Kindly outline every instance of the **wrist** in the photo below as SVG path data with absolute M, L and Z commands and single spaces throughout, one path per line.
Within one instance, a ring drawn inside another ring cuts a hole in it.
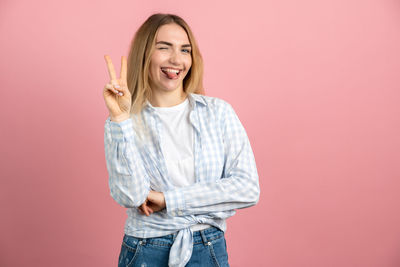
M 115 116 L 111 116 L 110 114 L 110 119 L 111 121 L 116 122 L 118 123 L 126 120 L 130 118 L 129 114 L 123 114 L 125 115 Z

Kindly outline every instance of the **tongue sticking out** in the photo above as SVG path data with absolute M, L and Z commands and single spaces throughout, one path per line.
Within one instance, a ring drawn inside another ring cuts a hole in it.
M 173 72 L 167 72 L 167 74 L 168 78 L 172 79 L 177 77 L 179 76 L 175 73 Z
M 170 79 L 174 79 L 178 77 L 178 74 L 174 72 L 164 71 L 163 71 L 168 77 Z

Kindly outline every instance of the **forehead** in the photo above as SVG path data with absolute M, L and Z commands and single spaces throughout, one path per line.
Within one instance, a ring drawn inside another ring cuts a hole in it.
M 164 41 L 169 42 L 175 44 L 190 44 L 189 39 L 185 30 L 180 26 L 174 23 L 163 25 L 158 29 L 158 30 L 156 38 L 156 42 L 160 41 Z

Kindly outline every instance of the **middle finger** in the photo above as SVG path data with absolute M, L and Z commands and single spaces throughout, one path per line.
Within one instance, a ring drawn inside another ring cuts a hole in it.
M 123 83 L 123 84 L 127 84 L 127 60 L 125 56 L 122 56 L 121 61 L 121 67 L 120 78 Z

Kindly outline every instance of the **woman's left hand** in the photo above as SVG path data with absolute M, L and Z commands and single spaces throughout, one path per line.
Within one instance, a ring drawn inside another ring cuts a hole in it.
M 139 208 L 140 211 L 148 216 L 152 213 L 155 212 L 159 211 L 165 208 L 166 208 L 166 204 L 164 194 L 161 192 L 150 190 L 146 200 Z

